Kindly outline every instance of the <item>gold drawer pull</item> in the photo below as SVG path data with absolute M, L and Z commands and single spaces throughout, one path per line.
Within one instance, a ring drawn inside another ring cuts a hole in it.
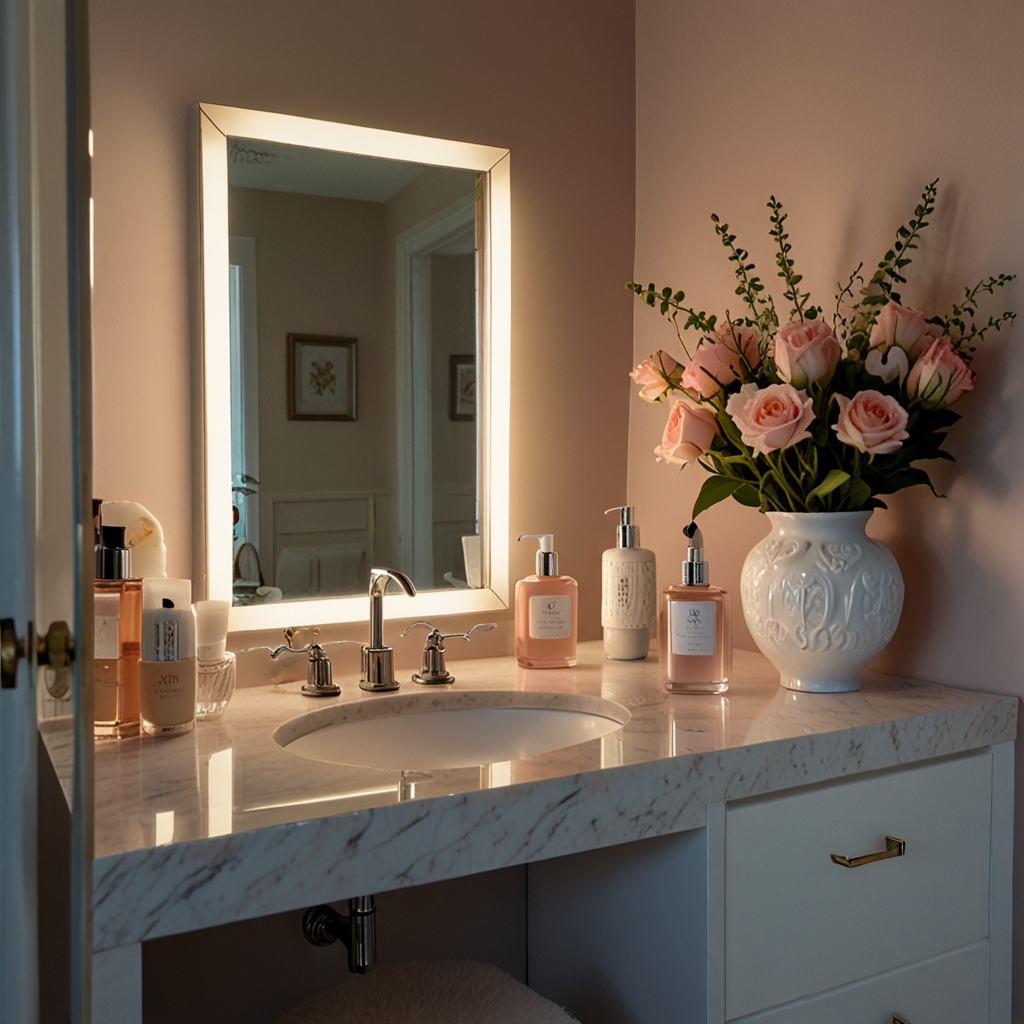
M 854 868 L 870 863 L 905 855 L 906 844 L 904 840 L 890 836 L 886 836 L 886 850 L 882 852 L 877 852 L 852 858 L 836 854 L 831 855 L 832 862 L 848 868 Z M 906 1022 L 900 1022 L 898 1018 L 894 1018 L 894 1024 L 906 1024 Z

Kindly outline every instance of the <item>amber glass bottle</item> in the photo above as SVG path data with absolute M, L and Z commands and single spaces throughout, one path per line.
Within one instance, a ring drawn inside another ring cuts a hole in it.
M 142 580 L 131 576 L 131 556 L 124 543 L 124 527 L 102 526 L 101 543 L 96 549 L 96 576 L 94 594 L 95 636 L 94 659 L 94 732 L 100 738 L 123 738 L 138 735 L 140 729 L 139 672 L 141 651 Z

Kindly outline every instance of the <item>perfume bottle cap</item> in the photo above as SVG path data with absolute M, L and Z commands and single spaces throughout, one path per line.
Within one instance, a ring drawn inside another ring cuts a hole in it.
M 608 509 L 604 514 L 614 511 L 620 511 L 620 521 L 616 531 L 617 548 L 636 548 L 640 546 L 639 529 L 633 522 L 633 506 L 626 505 Z
M 539 540 L 539 549 L 536 556 L 536 576 L 558 576 L 558 555 L 553 549 L 553 534 L 525 534 L 518 537 L 519 541 L 530 538 Z
M 682 565 L 682 579 L 683 585 L 690 586 L 705 587 L 709 586 L 709 569 L 708 562 L 704 560 L 704 544 L 701 532 L 695 521 L 683 528 L 683 532 L 688 538 L 687 556 Z
M 131 551 L 124 545 L 125 526 L 100 526 L 100 542 L 96 550 L 96 578 L 108 580 L 126 579 L 131 578 Z

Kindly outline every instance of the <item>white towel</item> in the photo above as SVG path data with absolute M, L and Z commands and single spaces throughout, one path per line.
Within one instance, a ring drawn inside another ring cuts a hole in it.
M 280 1018 L 275 1024 L 571 1024 L 575 1018 L 492 965 L 459 961 L 436 961 L 382 967 L 365 976 L 355 976 L 344 984 L 313 997 Z

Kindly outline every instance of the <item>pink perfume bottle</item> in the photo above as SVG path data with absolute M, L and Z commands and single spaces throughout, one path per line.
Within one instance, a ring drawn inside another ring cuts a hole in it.
M 726 591 L 709 585 L 708 563 L 704 559 L 702 533 L 694 522 L 683 529 L 688 538 L 687 557 L 682 566 L 683 583 L 667 587 L 662 596 L 658 630 L 661 673 L 666 687 L 671 693 L 723 693 L 728 690 L 732 664 L 731 599 Z
M 536 560 L 536 573 L 517 582 L 515 592 L 516 654 L 519 665 L 526 668 L 558 668 L 576 666 L 578 585 L 575 579 L 558 574 L 558 557 L 553 548 L 553 534 L 521 535 L 518 539 L 534 538 L 540 542 Z

